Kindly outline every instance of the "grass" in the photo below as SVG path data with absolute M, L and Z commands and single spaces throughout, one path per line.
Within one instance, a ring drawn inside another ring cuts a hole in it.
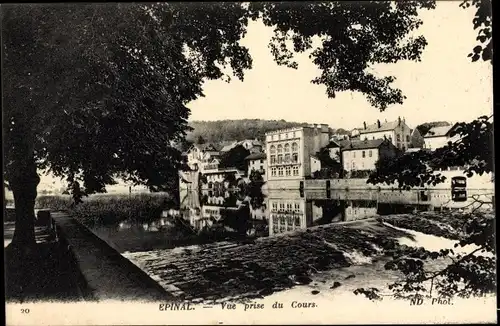
M 83 203 L 73 206 L 71 196 L 41 196 L 37 198 L 36 204 L 36 208 L 49 208 L 53 210 L 64 210 L 69 212 L 87 226 L 100 225 L 109 225 L 118 223 L 125 220 L 141 222 L 148 222 L 160 218 L 164 210 L 171 208 L 174 204 L 172 197 L 168 194 L 164 193 L 158 193 L 156 194 L 113 195 L 93 195 L 83 199 Z

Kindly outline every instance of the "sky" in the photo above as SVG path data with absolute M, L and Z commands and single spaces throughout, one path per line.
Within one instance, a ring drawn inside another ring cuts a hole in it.
M 423 10 L 420 16 L 424 23 L 419 29 L 419 34 L 424 35 L 428 43 L 419 62 L 404 61 L 380 67 L 374 67 L 376 72 L 396 76 L 395 86 L 401 89 L 407 98 L 402 105 L 392 105 L 382 113 L 370 105 L 362 93 L 348 92 L 338 93 L 335 99 L 327 98 L 325 86 L 310 84 L 311 80 L 319 75 L 319 71 L 306 55 L 296 58 L 300 68 L 296 70 L 279 66 L 275 63 L 267 46 L 273 30 L 265 26 L 260 22 L 251 22 L 242 44 L 248 47 L 253 60 L 253 69 L 247 70 L 243 83 L 235 78 L 229 84 L 223 81 L 209 81 L 204 84 L 205 96 L 187 104 L 191 111 L 190 120 L 210 120 L 256 118 L 263 119 L 283 119 L 289 121 L 316 123 L 327 123 L 333 128 L 351 129 L 362 125 L 364 121 L 371 124 L 378 120 L 395 120 L 400 116 L 405 118 L 407 124 L 412 128 L 423 122 L 436 121 L 470 121 L 482 115 L 492 113 L 492 67 L 490 63 L 480 61 L 472 63 L 467 56 L 476 44 L 477 31 L 473 30 L 472 20 L 475 12 L 473 8 L 465 9 L 459 7 L 460 1 L 438 1 L 435 10 Z

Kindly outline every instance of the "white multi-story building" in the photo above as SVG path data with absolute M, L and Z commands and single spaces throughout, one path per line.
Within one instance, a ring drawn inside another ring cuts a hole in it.
M 424 148 L 428 149 L 433 150 L 440 148 L 448 144 L 449 141 L 453 141 L 458 139 L 458 135 L 453 137 L 450 136 L 451 131 L 457 126 L 455 125 L 448 126 L 433 127 L 424 135 Z
M 311 163 L 310 156 L 316 154 L 318 151 L 329 143 L 329 129 L 328 125 L 322 124 L 279 130 L 266 133 L 266 149 L 268 172 L 268 181 L 291 180 L 301 179 L 311 175 Z
M 359 140 L 367 140 L 384 139 L 384 138 L 388 139 L 398 148 L 403 151 L 409 148 L 411 143 L 411 135 L 412 135 L 410 127 L 405 123 L 405 119 L 398 118 L 398 120 L 394 121 L 386 122 L 388 121 L 382 122 L 379 120 L 375 123 L 367 126 L 365 121 L 362 128 L 355 129 L 353 133 L 355 137 L 359 136 Z

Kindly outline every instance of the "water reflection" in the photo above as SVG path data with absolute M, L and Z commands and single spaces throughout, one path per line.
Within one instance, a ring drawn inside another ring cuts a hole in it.
M 180 194 L 180 206 L 165 210 L 161 217 L 146 223 L 123 221 L 118 225 L 97 227 L 92 230 L 121 252 L 128 251 L 143 251 L 216 241 L 245 239 L 249 237 L 263 237 L 330 223 L 345 222 L 385 215 L 442 209 L 464 209 L 471 205 L 471 200 L 457 203 L 453 201 L 449 190 L 439 190 L 429 191 L 367 190 L 333 191 L 267 190 L 264 195 L 260 188 L 253 188 L 228 190 L 222 189 L 200 190 L 201 191 L 182 190 Z M 471 198 L 477 195 L 470 191 Z

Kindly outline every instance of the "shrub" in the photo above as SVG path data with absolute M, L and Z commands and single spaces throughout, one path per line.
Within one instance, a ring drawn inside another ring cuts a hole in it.
M 49 208 L 53 210 L 67 210 L 76 218 L 86 225 L 90 226 L 95 225 L 105 225 L 114 224 L 126 220 L 141 222 L 148 222 L 152 220 L 160 218 L 163 210 L 173 207 L 173 199 L 170 195 L 163 193 L 155 194 L 119 195 L 94 195 L 84 199 L 83 203 L 76 205 L 72 205 L 72 201 L 70 196 L 46 196 L 40 197 L 37 201 L 37 208 Z

